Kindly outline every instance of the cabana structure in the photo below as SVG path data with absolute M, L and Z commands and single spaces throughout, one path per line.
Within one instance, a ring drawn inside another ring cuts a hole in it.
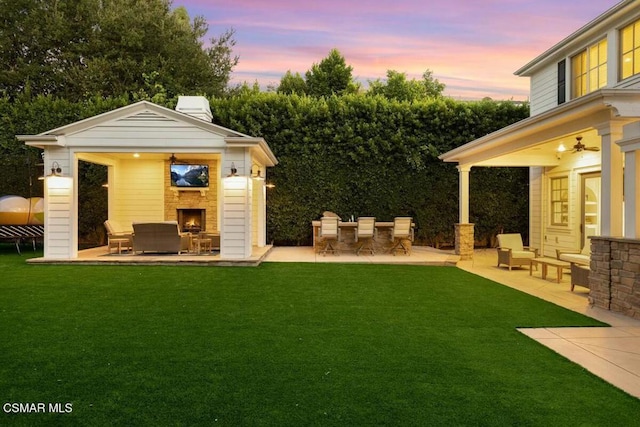
M 209 103 L 205 97 L 179 97 L 175 111 L 147 101 L 143 101 L 36 135 L 22 135 L 17 138 L 27 144 L 44 150 L 45 173 L 52 172 L 45 178 L 44 195 L 44 259 L 70 260 L 78 258 L 78 181 L 78 160 L 108 166 L 108 219 L 129 227 L 135 222 L 178 221 L 181 229 L 220 232 L 220 255 L 221 259 L 240 260 L 251 257 L 253 247 L 266 247 L 266 199 L 265 182 L 266 168 L 277 165 L 276 158 L 263 138 L 256 138 L 213 124 Z M 192 169 L 201 171 L 197 181 L 181 175 Z
M 569 250 L 591 255 L 587 264 L 590 295 L 596 305 L 640 318 L 640 1 L 625 0 L 619 3 L 515 72 L 518 76 L 529 77 L 531 84 L 531 117 L 466 144 L 439 156 L 443 161 L 459 163 L 459 222 L 456 226 L 456 248 L 462 259 L 473 256 L 473 225 L 469 220 L 469 191 L 470 169 L 476 167 L 529 167 L 530 177 L 528 188 L 523 188 L 523 198 L 528 193 L 530 205 L 529 246 L 537 248 L 542 256 L 555 257 L 559 252 Z

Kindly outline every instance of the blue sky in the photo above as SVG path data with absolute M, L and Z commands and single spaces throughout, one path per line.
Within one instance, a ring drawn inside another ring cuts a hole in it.
M 367 81 L 385 77 L 388 69 L 404 72 L 411 78 L 419 79 L 425 70 L 432 69 L 434 77 L 446 85 L 445 95 L 463 99 L 477 99 L 482 98 L 526 100 L 529 92 L 529 79 L 512 75 L 514 71 L 616 4 L 617 0 L 381 0 L 366 2 L 350 0 L 299 1 L 283 0 L 174 0 L 173 7 L 184 6 L 192 18 L 197 15 L 204 16 L 209 25 L 209 36 L 216 36 L 233 27 L 237 43 L 233 52 L 241 58 L 232 75 L 232 83 L 257 82 L 262 86 L 277 85 L 281 77 L 288 71 L 303 73 L 327 56 L 332 47 L 338 49 L 352 67 L 354 77 L 366 85 Z

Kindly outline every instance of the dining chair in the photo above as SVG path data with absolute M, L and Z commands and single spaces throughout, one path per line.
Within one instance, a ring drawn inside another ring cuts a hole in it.
M 321 251 L 325 257 L 327 252 L 331 252 L 336 255 L 339 254 L 338 246 L 339 236 L 339 218 L 335 217 L 321 217 L 321 223 L 320 232 L 319 236 L 324 243 L 324 246 Z
M 411 255 L 411 244 L 406 241 L 413 242 L 412 217 L 395 217 L 392 235 L 393 244 L 390 250 L 395 256 L 397 250 L 402 250 L 406 254 Z
M 360 256 L 360 252 L 364 250 L 369 251 L 373 256 L 375 253 L 374 248 L 375 226 L 375 217 L 358 217 L 357 222 L 357 229 L 355 239 L 360 244 L 356 250 L 356 254 Z

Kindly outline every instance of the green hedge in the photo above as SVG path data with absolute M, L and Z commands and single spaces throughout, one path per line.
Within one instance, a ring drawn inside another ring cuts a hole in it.
M 420 242 L 436 245 L 453 241 L 453 225 L 458 219 L 458 175 L 454 164 L 445 164 L 436 157 L 449 150 L 528 116 L 528 106 L 507 102 L 462 102 L 444 98 L 411 103 L 392 101 L 385 98 L 356 95 L 322 98 L 251 91 L 232 98 L 210 100 L 215 123 L 254 136 L 265 137 L 280 163 L 268 171 L 268 180 L 277 186 L 269 190 L 267 203 L 268 239 L 277 244 L 304 245 L 311 243 L 311 221 L 320 217 L 323 211 L 334 211 L 344 218 L 371 215 L 383 220 L 392 220 L 393 216 L 408 215 L 414 217 L 418 227 L 417 236 Z M 36 134 L 129 104 L 131 96 L 107 99 L 95 98 L 78 103 L 47 97 L 24 100 L 0 99 L 0 195 L 15 194 L 26 197 L 42 195 L 41 181 L 36 180 L 41 173 L 39 150 L 25 146 L 14 137 L 18 134 Z M 501 229 L 527 234 L 528 214 L 528 173 L 526 168 L 473 168 L 471 174 L 471 205 L 470 220 L 475 223 L 477 240 L 487 242 Z M 106 180 L 106 172 L 102 166 L 81 163 L 79 232 L 82 239 L 100 242 L 103 222 L 106 216 L 106 192 L 98 185 Z M 176 100 L 168 100 L 166 106 L 173 108 Z
M 436 245 L 453 241 L 453 225 L 458 219 L 458 175 L 455 165 L 442 163 L 436 156 L 449 150 L 528 116 L 528 106 L 507 102 L 462 102 L 444 98 L 411 103 L 392 101 L 385 98 L 353 95 L 316 99 L 303 96 L 252 92 L 232 98 L 210 100 L 215 122 L 244 133 L 265 138 L 281 163 L 269 170 L 268 180 L 276 185 L 268 194 L 268 231 L 270 240 L 277 244 L 307 245 L 311 240 L 310 221 L 319 218 L 324 210 L 334 211 L 342 217 L 375 216 L 381 220 L 391 220 L 395 216 L 408 215 L 414 217 L 417 224 L 417 237 L 420 242 Z M 477 239 L 486 242 L 501 229 L 527 233 L 528 203 L 527 197 L 528 173 L 524 168 L 511 169 L 473 169 L 471 175 L 472 201 L 470 219 L 476 223 Z

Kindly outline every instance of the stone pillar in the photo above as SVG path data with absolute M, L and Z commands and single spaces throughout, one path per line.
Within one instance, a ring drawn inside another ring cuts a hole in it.
M 473 259 L 474 247 L 474 223 L 457 223 L 455 226 L 455 253 L 460 256 L 460 260 L 468 260 Z
M 640 320 L 640 240 L 595 236 L 591 240 L 591 270 L 589 278 L 590 294 L 590 300 L 596 306 L 635 318 Z
M 591 237 L 591 256 L 589 280 L 590 296 L 590 300 L 595 306 L 609 310 L 611 299 L 611 248 L 609 240 L 598 236 Z

